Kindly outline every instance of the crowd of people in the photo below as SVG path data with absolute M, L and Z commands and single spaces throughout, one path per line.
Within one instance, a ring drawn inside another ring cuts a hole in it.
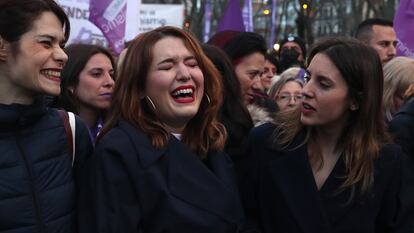
M 116 59 L 108 48 L 87 44 L 66 44 L 70 31 L 70 23 L 63 9 L 53 0 L 1 0 L 0 9 L 0 232 L 9 233 L 98 233 L 159 233 L 163 232 L 186 233 L 414 233 L 414 67 L 414 58 L 396 55 L 397 38 L 391 21 L 383 19 L 368 19 L 360 23 L 353 38 L 337 36 L 322 38 L 310 46 L 299 36 L 288 35 L 281 41 L 279 53 L 269 52 L 264 38 L 256 33 L 227 30 L 216 33 L 207 43 L 202 43 L 187 30 L 166 26 L 138 35 Z

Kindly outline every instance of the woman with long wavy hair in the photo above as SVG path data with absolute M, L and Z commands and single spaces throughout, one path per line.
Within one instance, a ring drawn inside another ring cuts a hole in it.
M 150 233 L 173 232 L 213 232 L 217 233 L 237 232 L 243 215 L 235 183 L 234 173 L 231 160 L 223 151 L 226 135 L 225 127 L 216 119 L 222 102 L 220 74 L 203 52 L 197 41 L 189 32 L 173 27 L 161 27 L 140 35 L 130 43 L 124 59 L 120 67 L 118 79 L 113 94 L 113 100 L 107 123 L 98 139 L 95 156 L 95 165 L 96 191 L 94 195 L 98 227 L 98 232 L 145 232 Z
M 253 227 L 259 227 L 264 233 L 292 232 L 322 233 L 357 232 L 363 233 L 384 232 L 391 232 L 395 224 L 398 206 L 398 194 L 400 182 L 401 150 L 396 146 L 389 143 L 384 124 L 381 105 L 383 84 L 383 76 L 381 62 L 374 50 L 355 40 L 342 38 L 330 38 L 317 43 L 308 57 L 307 82 L 302 91 L 304 98 L 299 108 L 280 112 L 274 123 L 253 130 L 250 137 L 246 169 L 241 179 L 242 197 L 247 214 Z

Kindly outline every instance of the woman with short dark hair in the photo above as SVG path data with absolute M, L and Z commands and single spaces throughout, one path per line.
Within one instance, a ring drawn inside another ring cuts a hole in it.
M 69 21 L 62 8 L 53 0 L 1 0 L 0 5 L 0 165 L 0 232 L 63 233 L 73 233 L 78 231 L 76 224 L 76 206 L 81 179 L 81 173 L 85 159 L 92 153 L 92 146 L 88 139 L 88 131 L 78 118 L 74 120 L 75 131 L 71 130 L 69 121 L 65 118 L 60 116 L 57 110 L 46 107 L 44 100 L 45 95 L 59 96 L 62 69 L 67 60 L 67 54 L 62 50 L 69 35 Z

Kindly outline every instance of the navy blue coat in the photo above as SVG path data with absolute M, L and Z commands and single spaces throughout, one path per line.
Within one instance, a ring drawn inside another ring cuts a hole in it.
M 391 232 L 394 226 L 398 208 L 398 193 L 400 182 L 401 150 L 396 145 L 387 145 L 383 147 L 378 158 L 375 163 L 374 183 L 368 194 L 361 196 L 356 196 L 350 201 L 351 190 L 347 189 L 339 194 L 336 192 L 343 182 L 345 173 L 345 164 L 341 156 L 333 170 L 322 187 L 318 191 L 308 157 L 306 144 L 294 150 L 303 140 L 303 136 L 298 136 L 288 150 L 277 150 L 272 148 L 272 134 L 275 127 L 269 123 L 253 130 L 249 138 L 248 151 L 249 156 L 241 178 L 241 195 L 250 227 L 259 229 L 265 233 L 368 233 Z
M 170 139 L 167 146 L 162 149 L 155 149 L 151 144 L 148 137 L 141 131 L 125 121 L 121 120 L 118 125 L 105 135 L 96 148 L 95 158 L 96 182 L 95 201 L 98 229 L 99 233 L 134 233 L 138 232 L 151 233 L 166 233 L 170 232 L 185 233 L 217 233 L 238 232 L 243 215 L 234 177 L 232 162 L 225 154 L 212 152 L 208 154 L 208 159 L 205 164 L 182 143 L 174 137 Z
M 69 150 L 63 122 L 56 110 L 47 108 L 40 101 L 28 106 L 18 104 L 6 105 L 0 104 L 0 232 L 5 233 L 71 233 L 76 232 L 76 198 L 81 177 L 82 165 L 87 157 L 92 154 L 92 145 L 89 138 L 87 128 L 77 118 L 76 127 L 76 158 L 74 168 L 72 170 L 72 155 Z

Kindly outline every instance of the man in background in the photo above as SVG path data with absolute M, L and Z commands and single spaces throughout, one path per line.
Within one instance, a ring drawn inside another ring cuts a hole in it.
M 396 55 L 397 37 L 393 27 L 393 22 L 389 20 L 378 18 L 372 18 L 364 21 L 359 24 L 355 34 L 355 37 L 359 40 L 374 48 L 377 52 L 381 60 L 383 65 L 395 57 Z

